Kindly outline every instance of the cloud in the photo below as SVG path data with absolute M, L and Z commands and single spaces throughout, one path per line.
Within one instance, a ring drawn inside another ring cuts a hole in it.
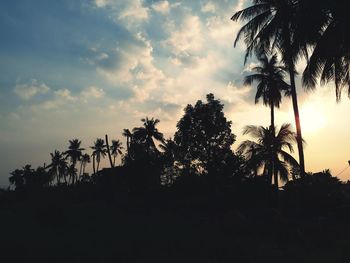
M 154 3 L 152 6 L 152 8 L 153 10 L 162 14 L 168 14 L 170 11 L 170 5 L 168 1 L 161 1 Z
M 30 83 L 21 84 L 17 84 L 14 89 L 14 91 L 20 98 L 24 100 L 28 100 L 38 94 L 43 94 L 47 93 L 50 89 L 45 83 L 39 83 L 36 79 L 32 79 Z
M 210 1 L 206 3 L 207 4 L 202 5 L 201 11 L 205 13 L 209 12 L 214 13 L 216 11 L 216 7 L 214 3 Z
M 171 48 L 171 52 L 176 55 L 183 53 L 187 53 L 189 54 L 198 52 L 202 50 L 204 38 L 203 39 L 202 26 L 201 21 L 199 17 L 194 15 L 188 15 L 183 18 L 181 25 L 177 26 L 173 23 L 168 23 L 167 31 L 171 32 L 169 38 L 163 42 L 163 45 L 167 46 Z
M 126 1 L 114 0 L 95 0 L 94 5 L 98 8 L 108 8 L 110 12 L 110 17 L 117 22 L 118 20 L 122 20 L 126 21 L 131 24 L 137 23 L 149 19 L 149 8 L 144 6 L 142 0 L 130 0 Z
M 105 94 L 104 90 L 100 88 L 93 86 L 91 86 L 85 89 L 81 92 L 81 98 L 82 98 L 84 102 L 86 102 L 90 99 L 98 99 L 102 98 Z

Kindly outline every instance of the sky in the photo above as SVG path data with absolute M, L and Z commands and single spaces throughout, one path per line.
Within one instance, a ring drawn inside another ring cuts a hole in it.
M 56 149 L 62 151 L 67 150 L 69 139 L 80 138 L 83 147 L 89 150 L 94 140 L 108 134 L 110 138 L 125 141 L 121 134 L 123 129 L 142 125 L 140 119 L 147 116 L 160 119 L 159 130 L 169 137 L 176 131 L 176 123 L 182 116 L 184 107 L 200 99 L 204 100 L 206 94 L 212 93 L 225 104 L 224 111 L 228 119 L 232 121 L 232 131 L 238 136 L 233 149 L 242 141 L 249 138 L 241 135 L 244 125 L 269 125 L 269 109 L 260 104 L 254 105 L 255 87 L 243 86 L 243 78 L 256 63 L 253 58 L 244 65 L 244 45 L 240 42 L 235 48 L 233 42 L 241 24 L 232 22 L 230 18 L 234 12 L 250 4 L 248 0 L 191 1 L 187 0 L 164 1 L 138 0 L 69 0 L 46 1 L 13 0 L 0 2 L 0 157 L 0 186 L 7 187 L 9 172 L 28 163 L 36 166 L 50 163 L 50 153 Z M 303 136 L 307 143 L 305 150 L 306 170 L 314 172 L 329 168 L 335 176 L 346 167 L 350 155 L 349 124 L 350 102 L 345 93 L 340 104 L 336 103 L 334 87 L 332 83 L 312 91 L 305 92 L 298 79 L 298 93 Z M 276 124 L 295 123 L 290 98 L 284 98 L 281 107 L 276 113 Z M 350 179 L 350 169 L 338 176 L 343 180 Z M 305 63 L 301 61 L 297 67 L 301 73 Z

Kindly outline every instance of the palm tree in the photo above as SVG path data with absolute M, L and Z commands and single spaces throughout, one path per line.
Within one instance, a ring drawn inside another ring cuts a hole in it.
M 60 184 L 60 172 L 59 170 L 60 162 L 63 157 L 62 153 L 58 152 L 60 151 L 55 150 L 54 153 L 50 153 L 51 159 L 51 164 L 50 164 L 45 168 L 49 168 L 49 172 L 53 178 L 56 177 L 57 183 L 58 184 Z
M 117 156 L 122 154 L 122 151 L 121 150 L 123 149 L 122 144 L 119 140 L 112 140 L 111 151 L 112 156 L 113 154 L 113 168 L 115 165 L 115 160 Z
M 103 158 L 106 156 L 107 152 L 106 145 L 104 144 L 104 140 L 100 138 L 97 138 L 95 142 L 94 141 L 94 146 L 93 146 L 90 148 L 94 150 L 92 154 L 93 160 L 93 164 L 94 164 L 96 159 L 97 165 L 96 173 L 95 170 L 94 168 L 94 174 L 95 172 L 96 174 L 99 170 L 99 165 L 101 160 L 101 156 Z M 95 168 L 95 165 L 93 165 L 94 166 Z
M 263 104 L 269 106 L 271 111 L 271 127 L 274 128 L 274 107 L 279 108 L 282 98 L 281 91 L 284 91 L 287 95 L 291 87 L 284 81 L 285 73 L 285 67 L 279 66 L 277 63 L 277 55 L 273 54 L 269 59 L 265 53 L 266 52 L 260 52 L 256 55 L 261 65 L 252 68 L 253 74 L 246 76 L 244 82 L 245 85 L 251 85 L 254 81 L 258 82 L 257 88 L 257 92 L 255 98 L 255 103 L 258 103 L 261 97 L 263 101 Z
M 129 129 L 124 129 L 122 134 L 125 138 L 126 136 L 127 143 L 126 141 L 127 146 L 127 150 L 129 159 L 130 159 L 130 145 L 132 141 L 132 137 L 133 135 L 130 131 Z
M 247 22 L 238 33 L 235 41 L 235 45 L 243 37 L 247 47 L 245 59 L 245 62 L 252 52 L 260 49 L 269 50 L 278 50 L 281 55 L 281 59 L 289 73 L 291 92 L 297 135 L 297 141 L 301 176 L 304 176 L 305 172 L 304 156 L 300 121 L 295 80 L 295 65 L 297 60 L 303 52 L 306 53 L 306 43 L 302 42 L 304 34 L 297 32 L 305 32 L 297 21 L 299 18 L 296 14 L 298 7 L 298 1 L 286 0 L 253 0 L 253 5 L 237 12 L 230 18 L 234 21 L 242 20 Z
M 348 12 L 347 3 L 342 1 L 320 0 L 311 0 L 305 1 L 303 9 L 307 9 L 308 5 L 312 6 L 312 21 L 308 20 L 308 24 L 312 23 L 314 26 L 314 31 L 319 33 L 315 39 L 308 39 L 308 44 L 314 48 L 303 75 L 303 83 L 309 88 L 314 89 L 319 78 L 322 86 L 330 81 L 334 81 L 336 89 L 336 98 L 338 102 L 341 98 L 342 87 L 348 86 L 348 93 L 350 96 L 350 37 L 348 33 Z
M 146 149 L 149 154 L 150 152 L 151 151 L 157 151 L 153 138 L 158 141 L 163 142 L 164 140 L 163 133 L 159 132 L 156 126 L 160 121 L 157 119 L 151 118 L 153 119 L 148 119 L 148 117 L 145 118 L 140 120 L 143 122 L 143 127 L 134 128 L 133 131 L 133 136 L 135 140 L 139 143 L 143 143 L 146 145 Z
M 61 178 L 63 177 L 65 184 L 67 184 L 67 180 L 68 170 L 68 164 L 65 158 L 61 158 L 59 161 L 58 169 L 59 177 Z
M 77 170 L 73 164 L 72 164 L 68 166 L 67 173 L 69 176 L 69 180 L 73 186 L 74 182 L 75 184 L 75 179 L 77 176 Z
M 267 128 L 260 126 L 246 126 L 243 133 L 251 135 L 258 142 L 247 140 L 241 143 L 238 148 L 238 152 L 242 153 L 248 160 L 249 167 L 254 170 L 262 167 L 264 175 L 268 174 L 270 169 L 272 169 L 274 177 L 274 183 L 277 190 L 279 178 L 283 182 L 287 182 L 290 172 L 289 167 L 294 168 L 299 167 L 297 161 L 288 153 L 283 149 L 287 148 L 292 154 L 293 150 L 293 145 L 296 141 L 296 134 L 291 129 L 291 124 L 283 124 L 276 136 L 271 127 Z
M 66 156 L 66 158 L 69 158 L 73 167 L 71 170 L 71 171 L 75 170 L 75 168 L 77 161 L 79 161 L 82 155 L 82 151 L 86 149 L 80 147 L 81 145 L 81 141 L 77 139 L 71 139 L 73 140 L 69 140 L 69 149 L 64 153 Z M 76 177 L 74 174 L 74 177 L 72 179 L 72 184 L 76 183 L 75 182 Z

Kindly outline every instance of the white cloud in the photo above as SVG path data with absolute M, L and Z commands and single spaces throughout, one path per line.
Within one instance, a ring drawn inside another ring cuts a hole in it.
M 170 11 L 170 6 L 168 1 L 161 1 L 154 3 L 152 6 L 152 8 L 153 10 L 162 14 L 168 14 Z
M 83 101 L 87 101 L 87 100 L 92 98 L 93 99 L 98 99 L 102 98 L 105 94 L 104 90 L 100 88 L 93 86 L 91 86 L 85 89 L 81 92 L 81 99 L 82 97 Z
M 95 0 L 95 3 L 97 7 L 102 8 L 100 7 L 105 7 L 106 6 L 108 1 L 106 0 Z
M 149 8 L 144 6 L 142 0 L 130 0 L 126 1 L 114 0 L 95 0 L 94 4 L 98 8 L 109 8 L 110 10 L 111 18 L 115 20 L 125 20 L 131 23 L 131 24 L 140 22 L 149 19 Z
M 214 13 L 216 11 L 216 7 L 214 3 L 210 1 L 208 2 L 202 6 L 201 11 L 205 13 L 209 12 Z
M 38 94 L 43 94 L 47 93 L 50 89 L 45 83 L 39 83 L 36 79 L 32 79 L 30 83 L 24 84 L 17 84 L 14 89 L 14 91 L 20 98 L 24 100 L 28 100 L 32 98 L 34 96 Z
M 65 99 L 66 100 L 70 101 L 74 101 L 77 99 L 71 95 L 71 91 L 65 88 L 66 89 L 60 89 L 54 92 L 56 96 L 56 97 Z
M 123 19 L 124 18 L 131 18 L 137 20 L 143 20 L 148 19 L 149 13 L 148 15 L 149 10 L 148 8 L 143 6 L 143 2 L 140 0 L 131 0 L 133 1 L 129 1 L 129 5 L 121 12 L 119 18 Z
M 181 25 L 177 27 L 172 22 L 168 23 L 167 28 L 171 33 L 168 39 L 163 42 L 163 45 L 171 48 L 171 52 L 176 55 L 183 53 L 193 53 L 201 51 L 203 46 L 204 39 L 202 29 L 202 25 L 199 16 L 187 15 L 189 16 L 184 17 Z

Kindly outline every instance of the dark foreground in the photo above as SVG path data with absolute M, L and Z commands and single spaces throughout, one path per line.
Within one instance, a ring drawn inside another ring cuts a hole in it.
M 240 196 L 199 194 L 183 196 L 179 195 L 173 196 L 168 190 L 150 194 L 142 193 L 126 196 L 105 196 L 105 193 L 98 192 L 75 195 L 69 188 L 31 195 L 10 193 L 4 194 L 0 208 L 0 238 L 1 262 L 309 262 L 350 262 L 350 208 L 345 205 L 330 207 L 323 211 L 311 208 L 307 210 L 307 205 L 302 209 L 287 199 L 281 191 L 279 204 L 270 205 L 255 194 L 256 201 L 249 197 L 249 193 Z M 313 208 L 320 205 L 315 202 Z

